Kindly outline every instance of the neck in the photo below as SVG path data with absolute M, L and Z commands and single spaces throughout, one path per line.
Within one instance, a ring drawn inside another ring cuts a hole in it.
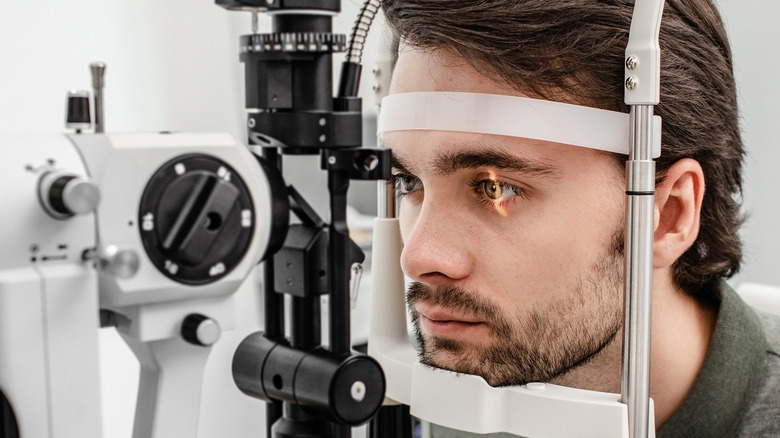
M 657 271 L 654 280 L 658 285 L 654 287 L 651 368 L 651 396 L 654 400 L 656 428 L 660 428 L 681 405 L 690 391 L 705 361 L 717 317 L 717 308 L 699 302 L 673 284 L 670 270 L 664 270 L 660 275 Z

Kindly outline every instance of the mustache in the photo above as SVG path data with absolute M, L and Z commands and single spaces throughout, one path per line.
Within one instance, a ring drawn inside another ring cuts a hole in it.
M 511 326 L 504 316 L 500 307 L 459 286 L 442 286 L 435 289 L 416 281 L 410 284 L 406 296 L 406 301 L 413 320 L 416 321 L 420 317 L 414 309 L 415 304 L 423 302 L 440 306 L 449 309 L 458 310 L 465 314 L 472 315 L 483 321 L 495 335 L 506 336 L 512 331 Z

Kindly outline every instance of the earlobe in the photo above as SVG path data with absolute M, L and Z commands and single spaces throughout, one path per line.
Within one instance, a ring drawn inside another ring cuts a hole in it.
M 654 248 L 654 268 L 661 268 L 671 266 L 695 241 L 699 231 L 701 206 L 705 188 L 703 171 L 697 161 L 690 159 L 682 159 L 673 164 L 666 173 L 663 181 L 656 185 Z

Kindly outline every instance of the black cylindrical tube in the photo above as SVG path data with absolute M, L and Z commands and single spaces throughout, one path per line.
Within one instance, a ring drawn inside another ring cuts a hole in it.
M 233 359 L 233 375 L 236 385 L 247 395 L 267 401 L 280 400 L 285 402 L 283 417 L 293 421 L 313 421 L 317 419 L 331 421 L 353 426 L 365 423 L 377 412 L 384 398 L 385 380 L 381 367 L 373 358 L 360 354 L 339 357 L 321 348 L 306 352 L 269 340 L 260 331 L 250 335 L 239 344 Z
M 263 370 L 266 360 L 278 343 L 270 340 L 264 336 L 263 332 L 255 332 L 246 337 L 239 345 L 234 354 L 232 364 L 232 372 L 234 381 L 239 389 L 247 395 L 267 401 L 271 401 L 270 397 L 263 385 Z
M 293 105 L 292 112 L 311 111 L 318 111 L 331 112 L 333 106 L 332 53 L 318 53 L 316 54 L 308 54 L 299 60 L 292 59 L 292 79 Z M 325 15 L 279 14 L 273 16 L 272 22 L 274 33 L 332 33 L 332 17 Z
M 338 92 L 337 96 L 342 97 L 354 97 L 358 95 L 361 73 L 362 68 L 361 64 L 350 62 L 344 62 L 342 65 L 341 76 L 340 76 Z
M 385 386 L 384 375 L 380 366 L 373 358 L 359 353 L 339 359 L 331 353 L 321 348 L 307 354 L 300 363 L 295 378 L 295 397 L 300 405 L 329 419 L 346 425 L 355 426 L 365 423 L 377 412 L 384 398 Z

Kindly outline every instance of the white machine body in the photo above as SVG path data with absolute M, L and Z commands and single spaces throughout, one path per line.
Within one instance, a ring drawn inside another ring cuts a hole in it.
M 219 332 L 234 327 L 234 294 L 264 254 L 271 234 L 271 193 L 267 180 L 252 154 L 226 134 L 134 134 L 0 135 L 3 158 L 0 162 L 6 214 L 0 219 L 3 247 L 0 258 L 0 389 L 11 406 L 20 437 L 74 438 L 101 437 L 98 336 L 100 309 L 110 311 L 120 333 L 140 361 L 141 373 L 134 431 L 134 438 L 196 437 L 204 366 L 212 344 L 218 341 Z M 219 170 L 219 177 L 227 183 L 238 177 L 244 182 L 251 207 L 241 211 L 242 226 L 252 230 L 242 257 L 227 270 L 218 262 L 209 272 L 217 276 L 214 281 L 182 282 L 162 273 L 150 259 L 141 237 L 145 227 L 154 226 L 140 218 L 139 206 L 147 185 L 162 165 L 192 154 L 215 158 L 232 171 Z M 76 183 L 50 190 L 56 194 L 50 203 L 46 192 L 52 175 L 78 179 Z M 198 315 L 192 341 L 183 340 L 182 325 L 189 316 Z M 75 214 L 59 214 L 56 207 L 70 206 Z
M 63 135 L 3 135 L 1 145 L 3 158 L 0 162 L 0 172 L 3 188 L 4 213 L 0 218 L 0 240 L 3 246 L 0 256 L 0 389 L 10 402 L 20 435 L 24 437 L 73 438 L 99 437 L 101 431 L 98 356 L 98 293 L 97 272 L 81 258 L 83 251 L 96 245 L 95 213 L 78 215 L 66 220 L 55 219 L 44 211 L 38 196 L 39 181 L 45 173 L 60 169 L 82 176 L 89 175 L 77 151 Z

